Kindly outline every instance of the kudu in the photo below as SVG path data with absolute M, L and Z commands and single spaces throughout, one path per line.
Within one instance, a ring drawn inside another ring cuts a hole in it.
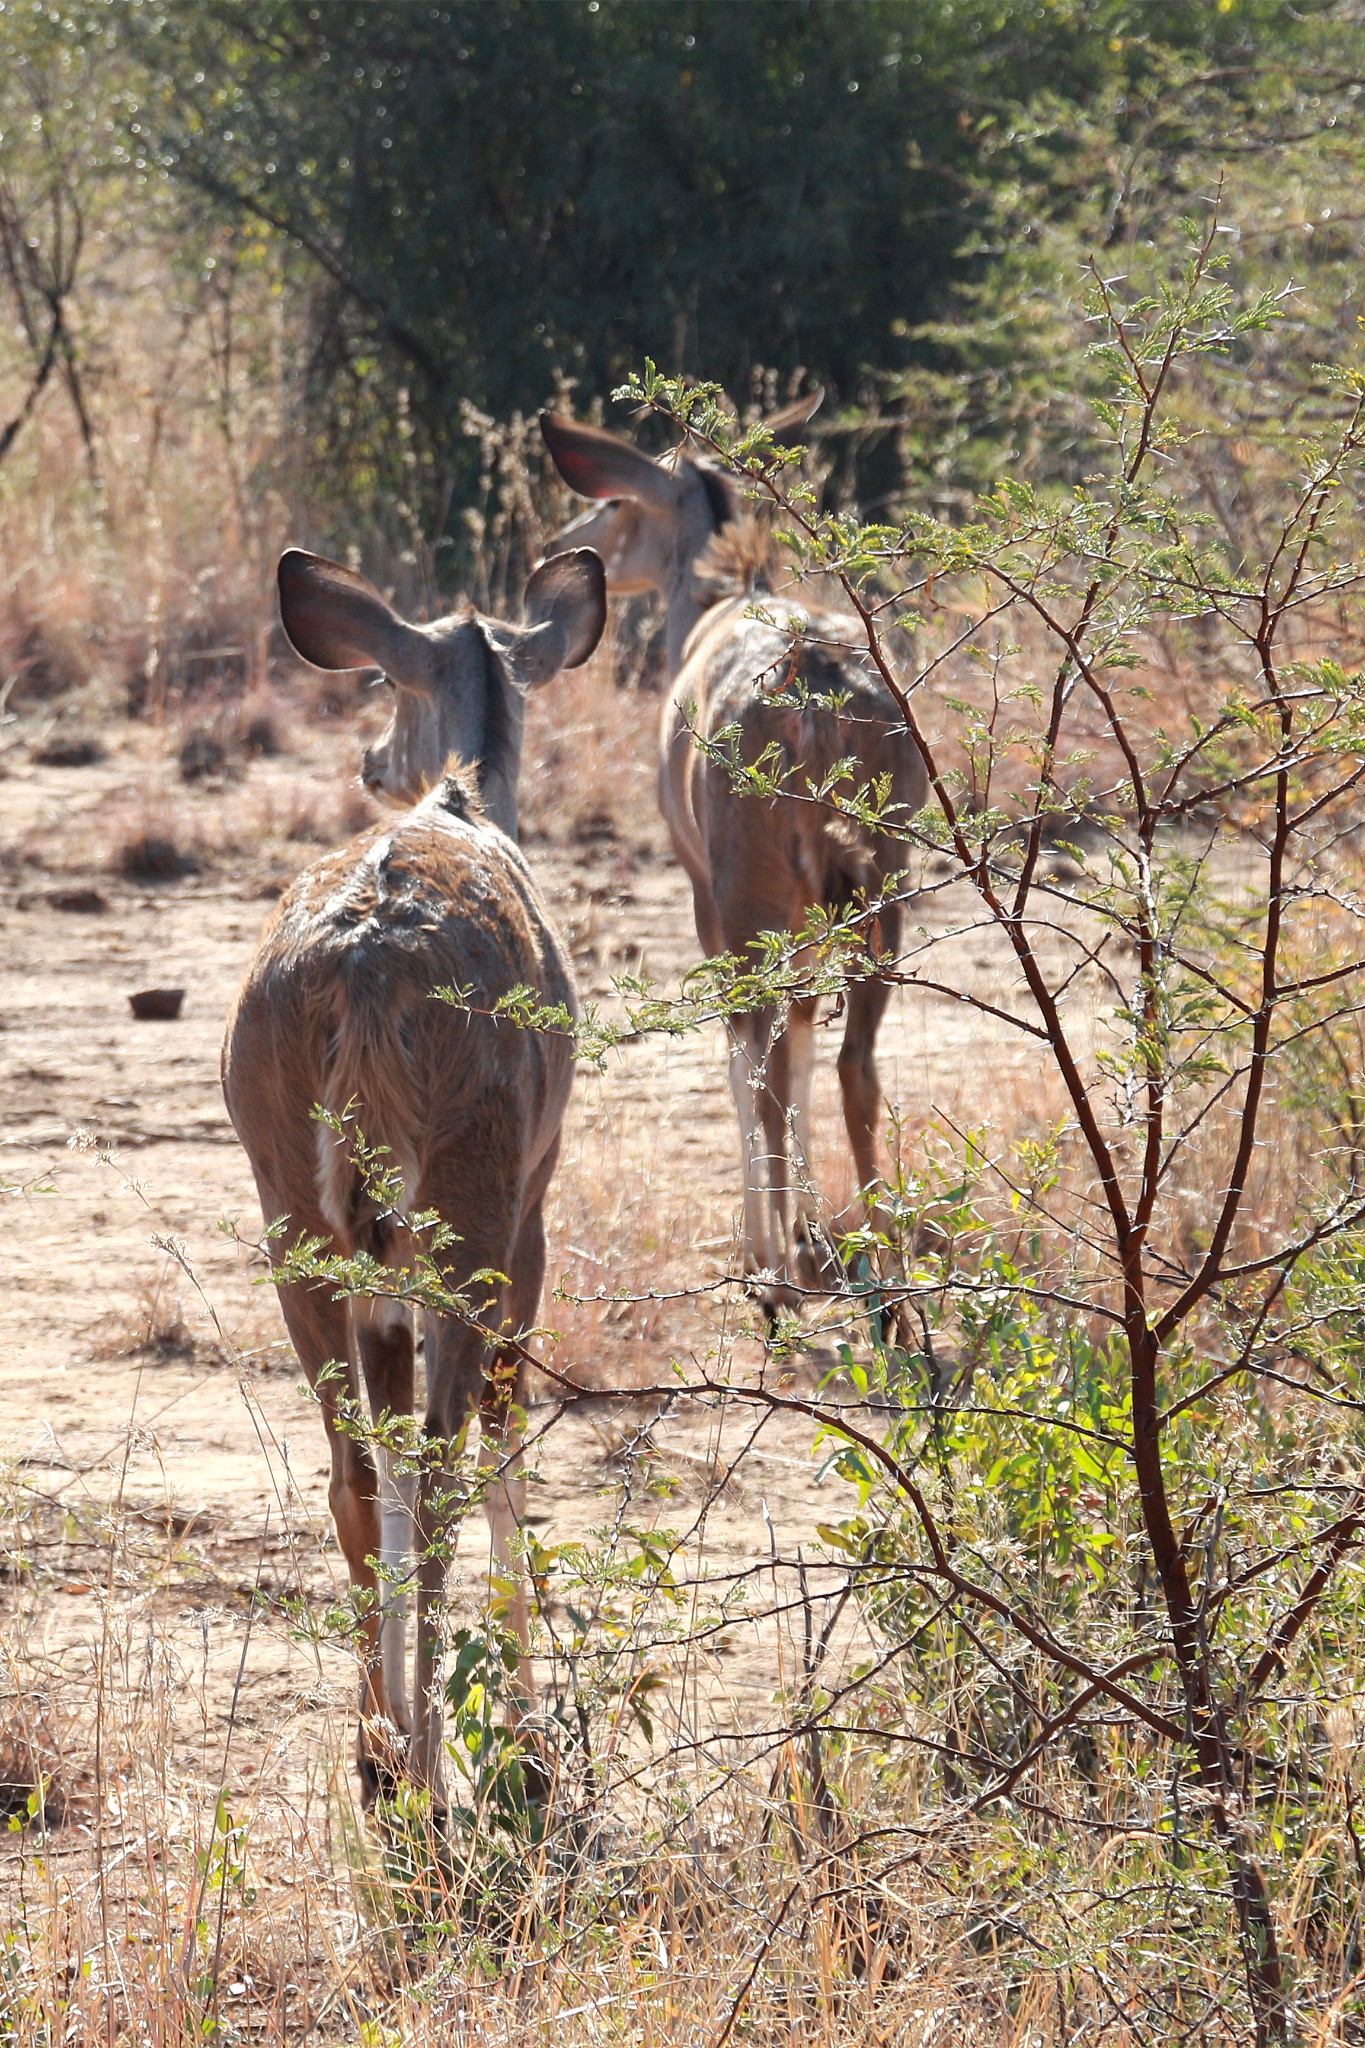
M 658 796 L 675 853 L 691 880 L 698 937 L 706 953 L 748 955 L 763 932 L 799 933 L 817 905 L 839 913 L 860 902 L 878 905 L 867 936 L 873 952 L 896 952 L 902 912 L 890 879 L 906 867 L 906 846 L 890 832 L 865 828 L 809 796 L 838 762 L 853 757 L 859 782 L 887 778 L 893 817 L 906 825 L 928 797 L 925 769 L 893 699 L 865 652 L 857 620 L 777 593 L 785 579 L 761 528 L 745 513 L 726 473 L 682 447 L 655 461 L 615 434 L 546 414 L 541 429 L 559 473 L 579 495 L 609 501 L 572 521 L 547 551 L 590 545 L 604 560 L 609 593 L 658 592 L 664 600 L 670 685 L 660 731 Z M 807 1167 L 815 999 L 800 998 L 732 1020 L 730 1078 L 740 1124 L 744 1167 L 744 1264 L 770 1309 L 828 1277 Z M 845 1120 L 860 1188 L 877 1177 L 876 1132 L 880 1099 L 874 1045 L 890 991 L 872 974 L 849 983 L 839 1069 Z M 789 772 L 788 793 L 765 799 L 736 791 L 730 775 L 695 743 L 737 726 L 743 762 L 773 761 Z M 779 434 L 805 423 L 819 396 L 768 421 Z
M 402 1767 L 441 1798 L 441 1614 L 457 1456 L 472 1413 L 481 1412 L 480 1464 L 494 1557 L 518 1585 L 511 1616 L 526 1655 L 528 1617 L 513 1541 L 521 1510 L 516 1421 L 524 1380 L 518 1339 L 535 1325 L 545 1262 L 543 1203 L 557 1155 L 574 1060 L 568 1036 L 514 1027 L 487 1014 L 502 996 L 525 985 L 546 1005 L 575 1006 L 571 965 L 515 840 L 524 694 L 591 655 L 606 619 L 603 568 L 594 553 L 573 550 L 541 566 L 527 584 L 523 627 L 463 611 L 424 626 L 406 623 L 362 575 L 295 549 L 278 564 L 280 611 L 288 637 L 302 658 L 324 670 L 379 665 L 395 689 L 392 727 L 364 759 L 365 783 L 407 809 L 309 867 L 278 903 L 229 1019 L 222 1068 L 227 1109 L 252 1165 L 266 1223 L 288 1217 L 271 1258 L 304 1238 L 402 1270 L 415 1256 L 409 1216 L 433 1210 L 457 1238 L 436 1255 L 445 1283 L 466 1293 L 477 1316 L 425 1312 L 425 1445 L 407 1458 L 356 1424 L 362 1382 L 375 1420 L 412 1417 L 416 1400 L 413 1314 L 396 1298 L 338 1297 L 328 1284 L 282 1284 L 278 1293 L 289 1335 L 320 1402 L 331 1453 L 330 1504 L 352 1584 L 362 1595 L 364 1637 L 359 1762 L 367 1800 Z M 348 1121 L 397 1177 L 402 1194 L 386 1205 L 347 1141 L 315 1115 L 315 1105 Z M 416 1544 L 417 1613 L 413 1708 L 406 1692 L 406 1598 Z M 432 992 L 453 985 L 465 991 L 465 1007 L 447 1007 Z M 491 1344 L 475 1321 L 509 1341 Z

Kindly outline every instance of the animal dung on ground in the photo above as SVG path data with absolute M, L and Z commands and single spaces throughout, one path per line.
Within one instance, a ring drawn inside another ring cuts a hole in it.
M 153 988 L 131 994 L 129 1000 L 134 1018 L 141 1020 L 174 1020 L 179 1017 L 185 994 L 184 988 Z

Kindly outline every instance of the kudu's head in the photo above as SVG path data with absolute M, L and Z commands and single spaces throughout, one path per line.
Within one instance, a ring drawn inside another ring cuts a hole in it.
M 476 771 L 487 815 L 514 839 L 517 835 L 517 797 L 526 693 L 590 657 L 604 627 L 606 586 L 601 559 L 587 548 L 576 548 L 544 562 L 528 580 L 524 601 L 526 624 L 516 626 L 481 616 L 469 608 L 425 625 L 404 621 L 365 577 L 339 564 L 294 548 L 283 553 L 278 566 L 279 610 L 289 641 L 307 662 L 327 670 L 379 666 L 394 689 L 394 716 L 384 736 L 365 752 L 361 776 L 367 788 L 397 804 L 413 804 L 443 773 L 452 756 Z
M 686 444 L 655 460 L 611 432 L 542 412 L 539 425 L 553 460 L 564 481 L 581 496 L 604 501 L 571 522 L 546 548 L 547 561 L 569 548 L 590 547 L 603 557 L 609 591 L 615 596 L 658 591 L 668 607 L 667 645 L 670 672 L 676 672 L 686 636 L 706 606 L 692 575 L 698 556 L 740 507 L 731 479 L 717 467 L 686 452 Z M 824 395 L 818 391 L 770 416 L 765 423 L 777 436 L 806 424 Z

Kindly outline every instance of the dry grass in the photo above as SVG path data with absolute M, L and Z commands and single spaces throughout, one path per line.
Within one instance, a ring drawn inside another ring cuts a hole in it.
M 524 838 L 531 847 L 540 841 L 608 850 L 625 865 L 634 851 L 661 851 L 664 841 L 653 803 L 653 762 L 660 701 L 654 694 L 616 686 L 619 673 L 610 639 L 582 670 L 566 672 L 536 698 L 523 771 L 521 802 Z
M 974 1813 L 940 1752 L 962 1666 L 939 1638 L 890 1651 L 873 1607 L 849 1598 L 817 1688 L 808 1651 L 831 1571 L 814 1520 L 782 1550 L 767 1511 L 781 1472 L 806 1471 L 813 1425 L 804 1420 L 773 1449 L 744 1405 L 600 1403 L 595 1435 L 555 1436 L 558 1379 L 536 1389 L 547 1464 L 569 1440 L 586 1496 L 572 1531 L 548 1530 L 542 1670 L 563 1766 L 543 1838 L 460 1828 L 440 1851 L 400 1812 L 384 1827 L 356 1812 L 350 1766 L 355 1680 L 333 1544 L 272 1442 L 270 1516 L 239 1522 L 179 1507 L 155 1428 L 130 1427 L 98 1474 L 7 1473 L 0 1684 L 0 2038 L 20 2048 L 70 2041 L 422 2044 L 895 2044 L 997 2048 L 1247 2039 L 1219 1868 L 1191 1836 L 1172 1859 L 1157 1752 L 1111 1730 L 1040 1760 L 1017 1803 Z M 0 478 L 0 686 L 20 727 L 4 732 L 15 803 L 34 793 L 15 868 L 97 876 L 111 895 L 220 885 L 264 896 L 375 815 L 354 781 L 355 750 L 384 718 L 382 694 L 300 675 L 272 630 L 272 556 L 302 525 L 276 488 L 286 409 L 268 378 L 225 411 L 209 326 L 146 314 L 131 347 L 133 297 L 107 300 L 97 485 L 58 407 L 44 409 Z M 733 1287 L 735 1247 L 694 1147 L 698 1064 L 719 1073 L 724 1049 L 718 1031 L 677 1051 L 637 1046 L 581 1090 L 582 1116 L 551 1197 L 557 1255 L 543 1312 L 554 1371 L 605 1396 L 659 1385 L 667 1358 L 694 1372 L 812 1390 L 838 1363 L 830 1328 L 771 1372 Z M 594 1000 L 610 1005 L 613 974 L 649 971 L 648 898 L 666 843 L 652 800 L 653 693 L 657 649 L 640 610 L 616 617 L 613 644 L 535 700 L 523 784 L 524 830 Z M 988 1015 L 923 1003 L 905 1072 L 888 1074 L 908 1176 L 977 1138 L 983 1205 L 1005 1247 L 1045 1271 L 1075 1261 L 1094 1195 L 1073 1132 L 1062 1135 L 1048 1229 L 1011 1206 L 1019 1152 L 1067 1122 L 1059 1076 Z M 1276 1849 L 1270 1808 L 1254 1814 L 1278 1863 L 1282 1941 L 1301 1988 L 1303 2042 L 1359 2041 L 1358 1845 L 1350 1760 L 1362 1700 L 1332 1627 L 1350 1637 L 1350 1606 L 1307 1649 L 1334 1689 L 1314 1722 L 1312 1826 Z M 92 1358 L 202 1368 L 249 1403 L 253 1378 L 292 1366 L 270 1305 L 222 1318 L 231 1340 L 206 1342 L 174 1268 L 161 1265 L 89 1337 Z M 564 512 L 524 423 L 476 423 L 486 449 L 479 602 L 511 609 L 520 563 Z M 995 635 L 936 670 L 930 725 L 971 788 L 969 713 L 1021 722 L 1046 651 Z M 1255 1160 L 1248 1254 L 1271 1247 L 1301 1204 L 1317 1141 L 1286 1097 Z M 1010 1009 L 1018 986 L 1001 940 L 964 925 L 960 894 L 918 906 L 933 974 Z M 1185 719 L 1223 686 L 1226 649 L 1191 632 L 1159 648 L 1144 719 Z M 1171 1244 L 1191 1258 L 1230 1170 L 1230 1128 L 1215 1118 L 1178 1181 Z M 824 1054 L 816 1116 L 816 1174 L 835 1212 L 852 1194 L 832 1069 Z M 1088 1072 L 1106 1041 L 1106 997 L 1078 980 L 1070 1012 Z M 808 1707 L 886 1649 L 887 1663 L 814 1735 Z M 1079 728 L 1075 778 L 1116 781 L 1101 721 Z M 742 1548 L 720 1549 L 712 1529 L 724 1503 L 745 1516 Z M 1304 1453 L 1355 1470 L 1347 1425 Z M 925 658 L 962 630 L 959 611 L 927 620 Z M 415 549 L 386 577 L 412 598 L 423 566 Z M 163 1462 L 161 1492 L 127 1480 L 137 1456 Z M 642 1534 L 667 1550 L 672 1584 L 643 1564 Z M 61 805 L 43 805 L 30 766 L 60 776 Z M 1001 771 L 1011 799 L 1027 788 L 1019 750 Z M 98 799 L 80 796 L 82 764 L 101 768 Z M 728 1113 L 706 1159 L 736 1150 Z M 1284 1735 L 1283 1785 L 1305 1755 Z M 832 1482 L 822 1515 L 852 1510 Z M 571 1609 L 595 1618 L 576 1643 Z
M 820 1765 L 835 1803 L 819 1806 L 807 1746 L 784 1733 L 802 1666 L 800 1609 L 767 1633 L 776 1696 L 757 1723 L 737 1732 L 718 1699 L 697 1711 L 709 1653 L 681 1647 L 671 1686 L 653 1700 L 653 1745 L 605 1703 L 593 1710 L 596 1785 L 570 1753 L 539 1845 L 459 1834 L 442 1862 L 411 1861 L 421 1828 L 393 1815 L 386 1830 L 358 1815 L 344 1758 L 353 1679 L 342 1644 L 297 1636 L 284 1603 L 295 1589 L 319 1593 L 308 1528 L 238 1538 L 230 1553 L 146 1510 L 56 1515 L 19 1475 L 9 1481 L 15 1591 L 0 1643 L 6 1699 L 0 1725 L 0 1788 L 12 1817 L 0 1844 L 0 1891 L 8 1927 L 0 2011 L 18 2048 L 79 2036 L 167 2044 L 207 2030 L 270 2044 L 367 2040 L 682 2044 L 726 2038 L 838 2048 L 866 2041 L 1027 2048 L 1038 2042 L 1143 2042 L 1162 2007 L 1162 1945 L 1181 1957 L 1177 2002 L 1207 2042 L 1240 2042 L 1228 1953 L 1199 1867 L 1154 1887 L 1140 1846 L 1123 1840 L 1123 1801 L 1098 1775 L 1062 1760 L 1036 1786 L 1046 1801 L 1079 1801 L 1101 1832 L 1088 1852 L 1057 1838 L 1044 1819 L 955 1815 L 924 1756 L 899 1759 L 876 1740 L 826 1738 Z M 1334 1722 L 1335 1777 L 1285 1931 L 1304 1979 L 1320 1986 L 1354 1967 L 1313 1932 L 1325 1861 L 1350 1842 L 1340 1807 L 1355 1723 L 1343 1707 Z M 1329 1995 L 1301 2038 L 1347 2042 Z M 643 1644 L 664 1617 L 645 1602 L 629 1624 Z M 190 1633 L 174 1617 L 189 1595 L 203 1626 Z M 62 1608 L 85 1613 L 78 1656 Z M 1117 1900 L 1128 1898 L 1121 1934 L 1105 1947 Z

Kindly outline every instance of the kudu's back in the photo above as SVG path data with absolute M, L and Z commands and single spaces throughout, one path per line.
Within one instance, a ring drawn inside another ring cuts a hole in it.
M 872 896 L 906 864 L 904 833 L 927 797 L 927 776 L 898 706 L 861 645 L 857 621 L 843 614 L 803 604 L 775 589 L 781 573 L 763 534 L 746 523 L 722 536 L 702 560 L 698 581 L 718 598 L 694 631 L 666 709 L 661 783 L 664 806 L 676 836 L 690 832 L 719 917 L 720 931 L 702 939 L 714 950 L 740 951 L 761 930 L 796 930 L 814 905 L 843 912 L 860 896 Z M 695 744 L 693 732 L 714 743 L 729 731 L 736 738 L 721 749 L 781 783 L 782 793 L 767 798 L 737 785 L 729 767 Z M 875 785 L 883 830 L 846 815 L 837 803 Z
M 568 1037 L 510 1029 L 489 1014 L 515 987 L 531 987 L 545 1004 L 574 1009 L 572 970 L 529 871 L 514 845 L 483 817 L 464 778 L 451 775 L 395 826 L 376 826 L 309 869 L 286 894 L 267 928 L 230 1020 L 224 1058 L 224 1087 L 230 1113 L 251 1157 L 265 1210 L 287 1194 L 291 1214 L 304 1197 L 339 1248 L 392 1258 L 407 1209 L 481 1202 L 489 1212 L 511 1208 L 557 1131 L 569 1093 L 573 1059 Z M 401 1211 L 377 1205 L 356 1159 L 361 1137 L 403 1181 Z M 314 1115 L 315 1107 L 347 1121 L 344 1133 Z M 436 991 L 461 989 L 464 1006 L 450 1007 Z M 464 1159 L 467 1188 L 458 1187 L 457 1155 Z

